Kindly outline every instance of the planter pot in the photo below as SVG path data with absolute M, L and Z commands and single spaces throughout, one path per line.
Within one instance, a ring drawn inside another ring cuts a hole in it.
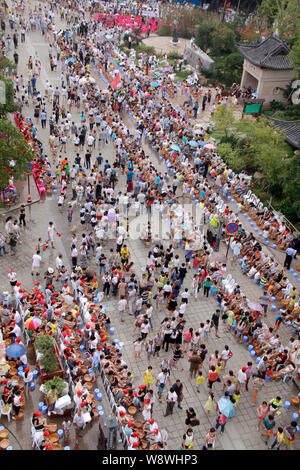
M 55 339 L 54 340 L 54 346 L 56 358 L 59 364 L 59 369 L 56 371 L 50 372 L 48 373 L 43 370 L 39 361 L 37 361 L 37 367 L 40 373 L 41 381 L 42 383 L 51 379 L 56 376 L 63 378 L 65 377 L 65 370 L 64 370 L 59 356 L 59 352 Z

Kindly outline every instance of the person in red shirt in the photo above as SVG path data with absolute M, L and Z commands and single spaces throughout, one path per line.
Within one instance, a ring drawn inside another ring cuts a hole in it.
M 217 381 L 220 382 L 219 373 L 216 369 L 215 366 L 211 366 L 211 367 L 208 374 L 207 379 L 208 377 L 208 388 L 211 389 L 212 389 L 212 387 L 213 383 Z

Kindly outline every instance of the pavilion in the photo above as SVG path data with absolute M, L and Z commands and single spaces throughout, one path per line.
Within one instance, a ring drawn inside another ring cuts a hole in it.
M 272 36 L 271 36 L 264 41 L 256 45 L 252 45 L 236 44 L 235 47 L 244 57 L 243 72 L 241 82 L 241 88 L 246 89 L 250 87 L 253 91 L 257 93 L 258 97 L 264 99 L 267 106 L 272 100 L 281 101 L 285 101 L 283 93 L 283 89 L 289 85 L 291 81 L 295 76 L 291 62 L 288 56 L 290 49 L 284 42 Z

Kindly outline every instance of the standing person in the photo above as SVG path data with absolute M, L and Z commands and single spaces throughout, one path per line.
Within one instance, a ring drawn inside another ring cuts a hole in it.
M 77 438 L 82 437 L 82 434 L 81 433 L 85 426 L 85 421 L 82 413 L 81 408 L 78 408 L 75 414 L 73 419 L 73 423 L 75 430 L 75 446 L 78 446 L 79 439 Z
M 245 372 L 246 373 L 246 377 L 245 388 L 247 392 L 248 390 L 248 386 L 250 378 L 252 377 L 253 373 L 252 364 L 253 366 L 252 362 L 249 361 L 247 364 L 247 368 Z
M 48 238 L 46 242 L 47 243 L 51 242 L 51 246 L 54 250 L 54 232 L 57 233 L 57 231 L 55 227 L 53 222 L 50 221 L 49 223 L 48 230 Z
M 51 385 L 51 389 L 50 390 L 47 394 L 46 397 L 48 408 L 48 416 L 50 416 L 52 411 L 54 410 L 56 401 L 57 401 L 58 397 L 57 389 L 56 389 L 55 385 Z
M 262 423 L 263 427 L 262 436 L 266 438 L 264 439 L 265 445 L 268 445 L 269 438 L 271 437 L 273 433 L 273 429 L 275 426 L 275 424 L 274 415 L 270 414 L 269 416 L 264 419 Z
M 251 384 L 252 384 L 253 394 L 253 402 L 254 406 L 256 404 L 257 396 L 258 391 L 262 389 L 265 383 L 265 381 L 263 378 L 257 377 L 253 377 Z
M 144 373 L 143 378 L 143 383 L 146 387 L 147 391 L 148 391 L 153 382 L 152 367 L 150 364 Z
M 171 414 L 172 415 L 176 400 L 177 400 L 177 394 L 173 388 L 172 386 L 169 390 L 169 391 L 166 398 L 167 406 L 164 416 L 165 417 Z
M 127 300 L 126 300 L 124 295 L 122 295 L 118 303 L 118 309 L 120 316 L 120 321 L 123 322 L 124 322 L 124 313 L 126 309 L 127 304 Z
M 20 208 L 19 221 L 20 227 L 23 223 L 24 228 L 26 226 L 26 222 L 25 218 L 26 218 L 25 206 L 22 204 Z
M 203 295 L 207 297 L 208 298 L 211 286 L 211 278 L 208 276 L 207 276 L 204 282 L 204 288 Z
M 243 384 L 246 384 L 247 377 L 246 373 L 247 367 L 242 367 L 238 372 L 237 376 L 236 391 L 239 392 L 240 392 L 241 388 Z
M 220 311 L 218 308 L 215 313 L 212 316 L 211 323 L 211 327 L 214 327 L 215 329 L 215 336 L 218 338 L 220 338 L 219 334 L 218 336 L 219 321 L 220 315 Z
M 221 436 L 224 433 L 225 427 L 227 420 L 226 416 L 224 414 L 220 413 L 217 419 L 216 424 L 215 426 L 216 430 L 220 427 L 221 427 Z
M 202 111 L 205 111 L 207 99 L 207 95 L 206 94 L 203 96 L 202 103 Z
M 35 253 L 32 257 L 32 266 L 31 275 L 34 276 L 34 272 L 36 271 L 36 276 L 39 276 L 40 272 L 39 274 L 42 259 L 40 255 L 40 250 L 37 250 L 36 255 Z
M 296 421 L 292 421 L 291 423 L 285 426 L 283 430 L 284 438 L 284 442 L 288 451 L 292 449 L 292 444 L 295 439 L 295 435 L 297 432 L 297 423 Z
M 3 255 L 7 254 L 7 252 L 5 246 L 6 239 L 4 235 L 0 232 L 0 257 L 2 256 L 1 252 L 3 251 Z
M 296 256 L 297 252 L 294 248 L 290 247 L 289 246 L 286 250 L 286 257 L 284 263 L 284 267 L 285 267 L 289 270 L 294 256 Z
M 259 432 L 261 423 L 263 422 L 266 417 L 268 412 L 269 412 L 269 406 L 266 401 L 263 401 L 261 405 L 257 408 L 257 413 L 258 419 L 257 432 L 258 430 Z
M 177 379 L 175 383 L 172 386 L 173 391 L 175 391 L 177 395 L 177 400 L 179 410 L 180 409 L 182 409 L 181 403 L 183 399 L 183 385 L 179 379 Z
M 162 394 L 167 380 L 171 383 L 170 381 L 169 374 L 167 369 L 163 369 L 163 371 L 158 374 L 156 382 L 156 386 L 158 386 L 158 394 L 159 400 L 161 403 L 162 399 Z
M 210 390 L 208 398 L 204 406 L 205 412 L 208 416 L 210 412 L 211 412 L 215 403 L 216 403 L 214 398 L 214 394 Z
M 264 312 L 264 313 L 265 318 L 267 315 L 268 306 L 270 302 L 270 299 L 267 292 L 268 291 L 264 291 L 262 296 L 259 299 L 260 302 L 263 308 Z

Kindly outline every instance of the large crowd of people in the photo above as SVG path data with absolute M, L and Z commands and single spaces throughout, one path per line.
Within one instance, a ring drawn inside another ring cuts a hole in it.
M 155 419 L 156 385 L 158 401 L 166 400 L 165 418 L 173 413 L 175 404 L 181 411 L 185 385 L 181 378 L 171 382 L 171 371 L 181 377 L 183 357 L 188 357 L 191 377 L 199 393 L 207 380 L 208 396 L 203 408 L 208 415 L 219 402 L 215 398 L 218 381 L 222 383 L 221 397 L 235 410 L 241 395 L 251 383 L 254 405 L 265 382 L 298 375 L 297 353 L 299 346 L 299 295 L 286 273 L 298 248 L 298 241 L 280 219 L 263 205 L 249 189 L 246 178 L 234 172 L 220 159 L 206 129 L 195 127 L 195 119 L 206 107 L 227 105 L 219 100 L 220 90 L 202 90 L 202 111 L 192 87 L 176 84 L 169 72 L 162 73 L 156 55 L 125 53 L 118 47 L 127 26 L 117 22 L 97 19 L 90 2 L 37 3 L 24 8 L 24 2 L 16 0 L 11 11 L 6 12 L 7 28 L 26 37 L 28 31 L 40 31 L 49 46 L 49 80 L 41 84 L 41 63 L 38 56 L 28 58 L 28 77 L 19 74 L 14 78 L 15 92 L 21 108 L 15 117 L 16 123 L 36 153 L 31 165 L 37 186 L 47 194 L 57 195 L 58 213 L 48 226 L 48 239 L 39 239 L 32 260 L 31 274 L 34 284 L 33 290 L 24 290 L 16 272 L 9 270 L 8 277 L 12 291 L 4 293 L 0 306 L 3 338 L 7 346 L 16 343 L 26 349 L 44 335 L 54 337 L 57 350 L 57 358 L 67 377 L 73 406 L 73 421 L 77 446 L 83 429 L 104 413 L 97 406 L 95 389 L 101 377 L 113 411 L 106 416 L 107 436 L 100 425 L 99 445 L 110 450 L 115 445 L 117 429 L 126 449 L 167 449 L 168 431 Z M 3 405 L 17 420 L 26 397 L 26 390 L 34 380 L 25 352 L 17 358 L 8 357 L 2 392 Z M 229 221 L 238 224 L 238 233 L 230 242 L 232 263 L 238 263 L 243 274 L 261 286 L 260 302 L 250 302 L 230 273 L 227 259 L 213 252 L 221 237 L 227 242 L 225 227 Z M 233 334 L 229 338 L 247 346 L 256 363 L 249 361 L 237 371 L 224 371 L 233 354 L 227 344 L 217 350 L 208 352 L 207 342 L 212 335 L 219 340 L 220 327 Z M 55 269 L 44 267 L 45 253 L 55 247 L 56 217 L 66 217 L 72 233 L 69 250 L 70 271 L 62 254 L 57 254 Z M 215 296 L 216 309 L 210 318 L 200 319 L 197 329 L 189 323 L 188 305 L 191 300 L 210 297 Z M 132 318 L 133 360 L 131 365 L 122 358 L 122 344 L 113 341 L 111 333 Z M 266 444 L 275 425 L 274 414 L 282 398 L 259 405 L 258 414 Z M 38 448 L 55 449 L 48 426 L 39 409 L 31 419 Z M 26 226 L 25 211 L 22 207 L 19 222 L 8 217 L 0 243 L 4 255 L 6 242 L 23 236 L 19 226 Z M 179 447 L 189 449 L 194 446 L 193 427 L 200 424 L 195 408 L 189 407 L 185 414 L 185 433 Z M 139 273 L 133 261 L 131 239 L 144 238 L 148 250 L 143 273 Z M 277 432 L 273 446 L 291 448 L 298 425 L 293 420 Z M 219 409 L 215 427 L 208 429 L 202 449 L 214 449 L 217 429 L 224 433 L 228 416 Z M 281 267 L 266 248 L 272 239 L 279 250 L 286 251 L 285 264 Z M 154 229 L 156 215 L 167 225 L 170 235 L 168 240 L 161 240 Z M 51 417 L 59 397 L 54 385 L 46 397 L 48 413 Z M 120 325 L 114 327 L 105 307 L 111 300 L 115 302 Z M 280 341 L 279 328 L 293 326 L 294 333 L 287 345 Z M 175 104 L 181 95 L 188 96 L 193 114 Z M 141 384 L 134 379 L 136 362 L 146 364 Z M 142 217 L 144 229 L 136 233 L 129 225 L 137 217 Z M 278 302 L 282 306 L 271 327 L 269 309 Z M 39 130 L 49 127 L 49 156 Z M 159 374 L 154 376 L 152 364 L 163 353 Z M 3 34 L 2 52 L 10 53 L 9 38 Z M 116 15 L 115 6 L 104 5 L 102 13 Z M 51 76 L 59 72 L 61 85 L 51 86 Z M 113 144 L 115 155 L 106 158 L 108 142 Z M 38 325 L 32 330 L 25 325 L 33 316 Z M 252 232 L 242 218 L 243 213 L 255 227 Z M 41 357 L 36 370 L 45 378 Z M 63 422 L 65 436 L 69 434 L 70 421 Z M 191 286 L 186 282 L 190 269 L 193 273 Z M 11 245 L 11 255 L 17 256 L 16 246 Z M 27 15 L 14 13 L 21 6 Z M 57 17 L 65 26 L 57 29 Z M 26 116 L 31 107 L 33 111 L 32 119 Z

